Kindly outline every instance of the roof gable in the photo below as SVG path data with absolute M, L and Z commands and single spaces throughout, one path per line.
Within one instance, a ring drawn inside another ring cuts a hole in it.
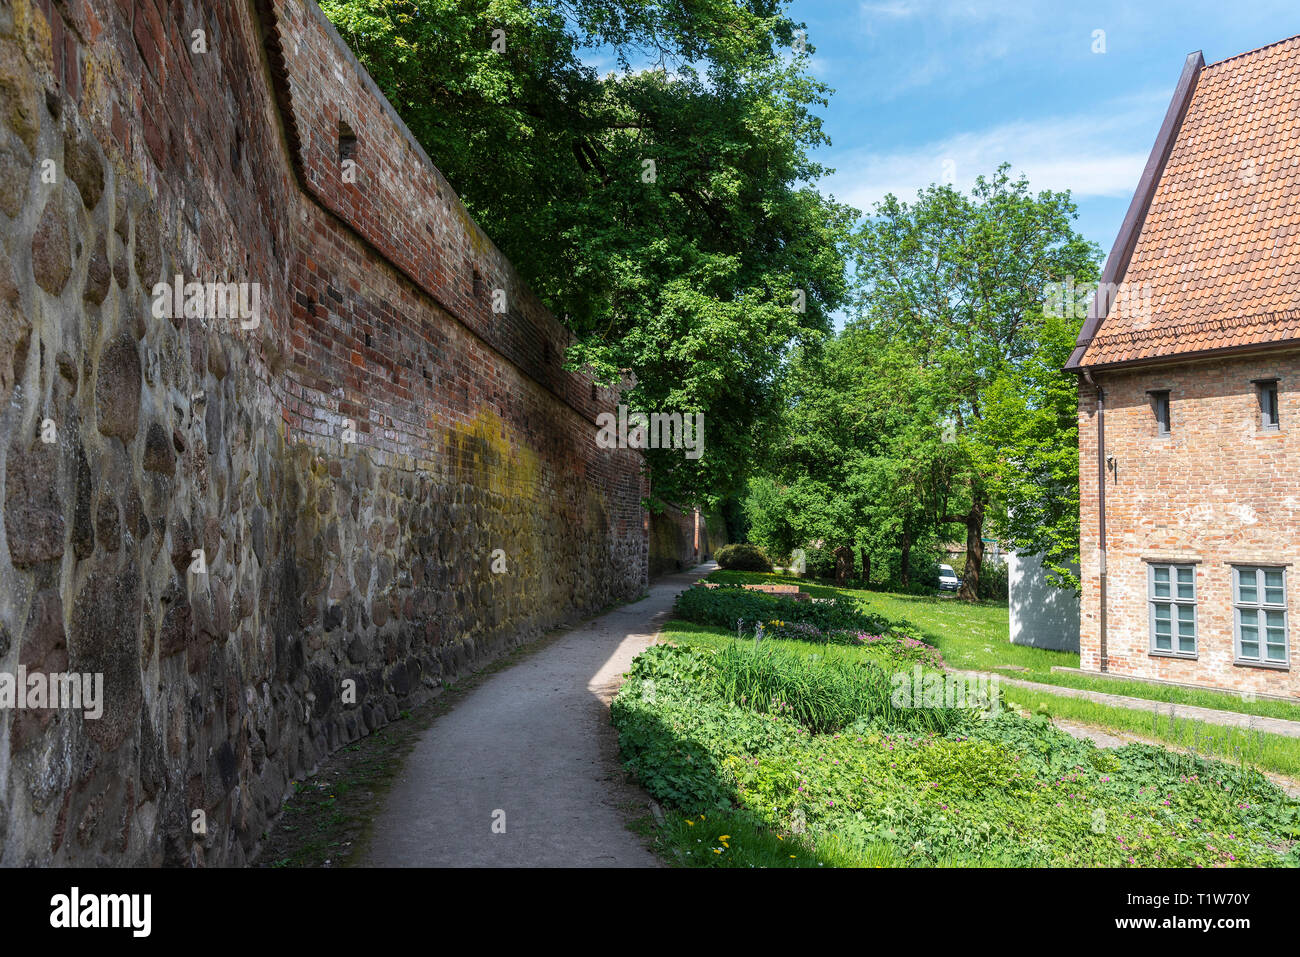
M 1098 311 L 1105 309 L 1105 319 L 1087 323 L 1069 367 L 1109 365 L 1300 341 L 1300 37 L 1293 38 L 1198 69 L 1184 92 L 1187 69 L 1166 119 L 1172 142 L 1157 142 L 1147 173 L 1157 168 L 1144 205 L 1141 184 L 1102 282 L 1120 283 L 1121 296 L 1098 295 Z M 1179 93 L 1186 97 L 1185 114 L 1178 118 Z

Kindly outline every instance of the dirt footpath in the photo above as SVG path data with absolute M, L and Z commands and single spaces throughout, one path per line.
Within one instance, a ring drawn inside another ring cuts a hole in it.
M 360 864 L 371 866 L 538 866 L 651 867 L 660 863 L 626 824 L 646 812 L 646 798 L 627 781 L 618 761 L 616 736 L 609 722 L 608 706 L 633 658 L 648 646 L 667 617 L 676 595 L 716 566 L 710 565 L 655 581 L 647 597 L 579 626 L 534 655 L 494 675 L 434 723 L 414 747 L 377 816 Z

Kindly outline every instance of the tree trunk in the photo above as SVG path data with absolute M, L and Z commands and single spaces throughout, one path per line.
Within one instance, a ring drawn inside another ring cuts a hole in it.
M 869 586 L 871 578 L 871 561 L 867 549 L 864 547 L 860 549 L 862 569 L 862 574 L 864 585 Z
M 852 549 L 846 546 L 839 546 L 835 552 L 836 563 L 835 568 L 835 578 L 837 586 L 844 587 L 847 583 L 848 578 L 852 575 L 854 561 Z
M 966 562 L 962 585 L 958 594 L 959 598 L 972 601 L 978 599 L 979 589 L 984 553 L 984 545 L 982 535 L 985 513 L 985 503 L 982 496 L 977 496 L 970 510 L 965 517 L 966 527 Z
M 910 563 L 911 539 L 910 532 L 905 530 L 902 535 L 901 544 L 901 581 L 902 587 L 905 591 L 910 585 Z

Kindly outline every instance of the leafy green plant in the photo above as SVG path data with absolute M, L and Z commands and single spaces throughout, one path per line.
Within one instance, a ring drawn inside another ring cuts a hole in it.
M 665 806 L 666 821 L 657 838 L 671 859 L 684 866 L 787 866 L 878 864 L 885 866 L 1295 866 L 1300 863 L 1300 805 L 1252 769 L 1140 744 L 1106 750 L 1060 732 L 1045 718 L 1003 713 L 977 720 L 964 712 L 943 725 L 944 709 L 892 709 L 879 648 L 786 641 L 742 642 L 702 625 L 670 625 L 666 632 L 679 644 L 654 646 L 636 658 L 611 711 L 626 764 Z
M 884 620 L 862 611 L 855 600 L 841 597 L 803 601 L 734 586 L 723 585 L 715 588 L 694 587 L 678 596 L 674 608 L 675 615 L 686 621 L 735 629 L 738 621 L 743 621 L 751 630 L 757 622 L 808 623 L 820 632 L 835 631 L 878 631 L 887 624 Z
M 741 543 L 724 546 L 718 550 L 715 557 L 721 568 L 731 570 L 771 572 L 773 568 L 771 560 L 763 550 L 756 545 Z

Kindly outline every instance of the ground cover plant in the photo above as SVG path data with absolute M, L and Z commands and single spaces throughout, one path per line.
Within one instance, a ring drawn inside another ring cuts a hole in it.
M 1091 675 L 1053 669 L 1078 669 L 1079 654 L 1009 644 L 1009 614 L 1006 602 L 968 602 L 938 595 L 908 595 L 853 588 L 837 588 L 791 576 L 719 571 L 710 575 L 708 581 L 732 584 L 759 583 L 795 584 L 814 597 L 850 597 L 885 629 L 894 629 L 936 647 L 950 667 L 993 672 L 1022 680 L 1184 705 L 1300 721 L 1300 704 L 1262 697 L 1249 699 L 1239 694 Z
M 668 810 L 657 839 L 668 858 L 689 866 L 944 866 L 1295 866 L 1300 864 L 1300 805 L 1254 769 L 1140 744 L 1105 750 L 1060 732 L 1044 717 L 997 709 L 894 707 L 891 675 L 919 664 L 899 657 L 899 640 L 841 644 L 764 637 L 706 624 L 675 622 L 664 633 L 671 643 L 653 646 L 637 658 L 611 710 L 626 765 Z M 728 603 L 727 589 L 708 592 Z

